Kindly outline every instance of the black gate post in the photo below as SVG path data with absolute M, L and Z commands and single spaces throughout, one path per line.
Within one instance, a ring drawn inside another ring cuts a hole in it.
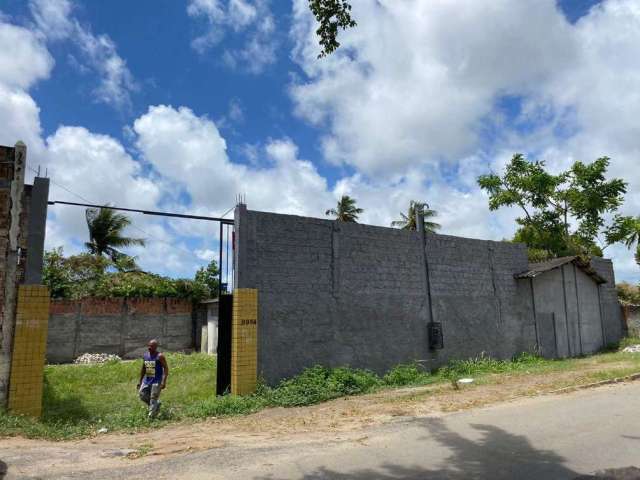
M 216 395 L 223 395 L 230 392 L 231 380 L 231 366 L 232 316 L 233 296 L 229 294 L 222 294 L 219 298 L 218 338 L 217 357 L 217 366 Z

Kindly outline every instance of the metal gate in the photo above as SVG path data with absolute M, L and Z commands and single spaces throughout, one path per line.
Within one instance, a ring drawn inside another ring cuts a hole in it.
M 137 209 L 94 204 L 62 201 L 49 201 L 47 205 L 65 205 L 133 212 L 149 215 L 219 222 L 218 281 L 218 325 L 217 368 L 216 394 L 221 395 L 230 392 L 232 347 L 231 337 L 234 278 L 234 261 L 235 241 L 234 220 L 224 218 Z M 238 197 L 238 202 L 242 202 L 242 198 Z

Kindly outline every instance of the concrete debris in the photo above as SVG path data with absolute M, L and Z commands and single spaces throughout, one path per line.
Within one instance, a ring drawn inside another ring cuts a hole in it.
M 623 352 L 630 353 L 640 353 L 640 344 L 635 344 L 637 345 L 631 345 L 623 349 Z
M 108 429 L 103 427 L 104 428 L 100 428 L 97 432 L 99 434 L 103 434 L 108 432 Z
M 101 353 L 92 354 L 90 353 L 85 353 L 80 356 L 74 360 L 74 364 L 88 364 L 105 363 L 111 361 L 121 361 L 121 359 L 118 355 Z
M 464 384 L 469 384 L 475 381 L 474 380 L 473 378 L 462 378 L 456 381 L 459 383 Z

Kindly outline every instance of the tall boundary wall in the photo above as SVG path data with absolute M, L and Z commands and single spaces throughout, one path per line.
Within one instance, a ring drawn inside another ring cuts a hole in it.
M 150 339 L 158 338 L 162 350 L 173 351 L 191 350 L 194 346 L 192 304 L 189 300 L 170 298 L 87 298 L 80 300 L 51 300 L 46 357 L 48 363 L 68 363 L 84 353 L 105 353 L 116 354 L 123 358 L 137 358 L 142 356 Z
M 468 239 L 442 235 L 427 235 L 425 243 L 417 232 L 287 215 L 250 211 L 239 205 L 235 218 L 236 243 L 235 270 L 237 288 L 255 288 L 259 291 L 258 328 L 258 374 L 271 384 L 316 364 L 366 368 L 382 373 L 400 363 L 420 361 L 428 368 L 435 368 L 454 358 L 467 358 L 485 353 L 498 358 L 506 358 L 523 351 L 533 351 L 536 346 L 535 322 L 528 283 L 515 280 L 513 275 L 529 269 L 525 245 Z M 428 349 L 427 325 L 432 320 L 443 324 L 444 350 Z

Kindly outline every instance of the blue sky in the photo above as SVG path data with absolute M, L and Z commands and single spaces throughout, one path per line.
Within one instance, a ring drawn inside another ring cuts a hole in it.
M 342 36 L 344 46 L 331 58 L 319 60 L 313 22 L 304 1 L 224 0 L 82 2 L 67 0 L 0 0 L 0 49 L 11 50 L 13 41 L 28 46 L 0 60 L 24 67 L 0 80 L 0 111 L 10 127 L 0 134 L 0 143 L 13 144 L 19 137 L 30 144 L 29 163 L 47 168 L 54 183 L 52 199 L 79 200 L 61 186 L 96 203 L 107 202 L 130 207 L 162 208 L 217 216 L 233 205 L 235 193 L 246 193 L 249 208 L 319 216 L 344 192 L 355 196 L 365 210 L 364 222 L 388 225 L 413 197 L 426 200 L 441 213 L 445 232 L 479 238 L 506 238 L 513 234 L 515 211 L 488 212 L 485 198 L 475 184 L 476 175 L 500 168 L 516 150 L 547 160 L 552 168 L 563 168 L 575 159 L 589 161 L 606 154 L 613 158 L 612 173 L 626 177 L 640 150 L 635 123 L 640 104 L 630 92 L 639 84 L 635 46 L 640 36 L 640 3 L 636 0 L 575 0 L 527 2 L 462 0 L 441 5 L 417 0 L 408 2 L 361 0 L 352 2 L 359 27 Z M 217 243 L 211 227 L 134 216 L 148 241 L 148 248 L 133 251 L 146 269 L 177 276 L 188 276 L 214 253 Z M 80 249 L 86 233 L 81 211 L 51 212 L 47 246 L 64 245 L 69 253 Z M 624 248 L 611 248 L 620 279 L 640 280 L 631 255 Z M 631 175 L 626 212 L 637 214 L 640 206 L 640 177 Z

